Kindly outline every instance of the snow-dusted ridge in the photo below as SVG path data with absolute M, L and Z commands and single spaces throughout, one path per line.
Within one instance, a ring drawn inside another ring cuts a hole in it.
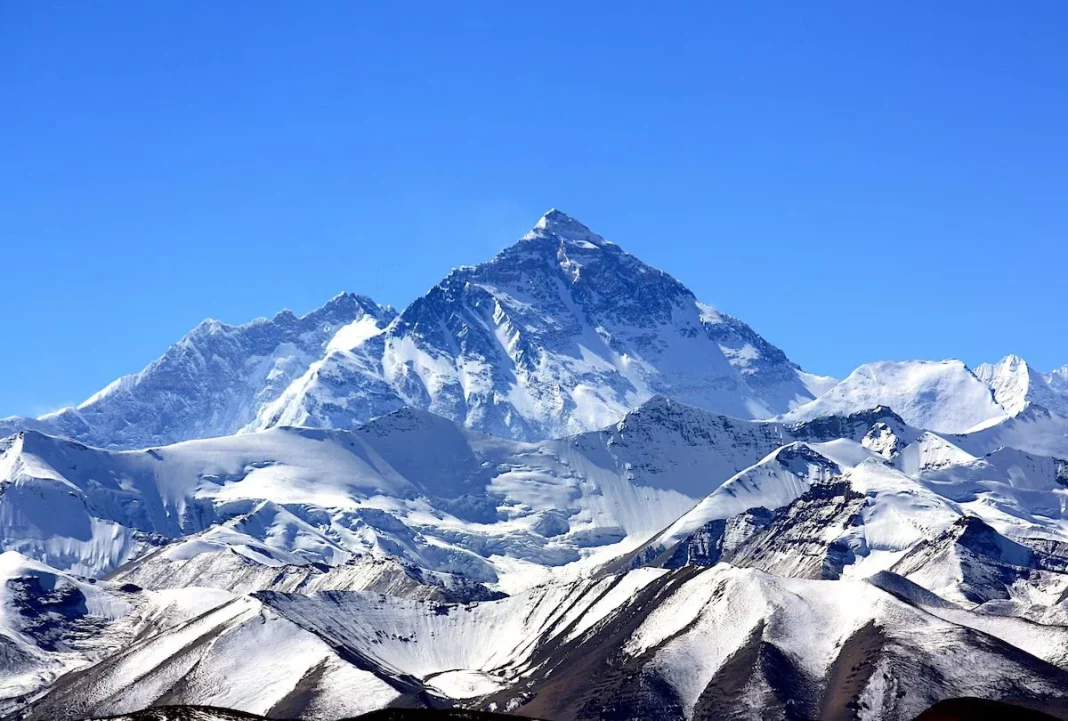
M 236 326 L 206 319 L 142 371 L 118 379 L 73 408 L 66 408 L 36 419 L 0 418 L 0 434 L 20 429 L 33 429 L 102 447 L 130 449 L 235 433 L 251 422 L 314 362 L 340 339 L 369 335 L 371 328 L 383 328 L 396 314 L 391 308 L 378 305 L 365 296 L 343 292 L 321 308 L 300 317 L 285 309 L 271 318 L 261 318 Z
M 976 367 L 975 374 L 992 389 L 995 399 L 1009 414 L 1014 416 L 1024 411 L 1029 405 L 1036 405 L 1063 416 L 1068 415 L 1068 385 L 1062 387 L 1059 382 L 1064 377 L 1065 369 L 1044 375 L 1029 366 L 1025 360 L 1015 355 L 1010 355 L 995 364 L 982 364 Z
M 631 549 L 674 520 L 724 480 L 782 444 L 785 431 L 775 424 L 738 421 L 657 397 L 608 429 L 557 440 L 527 443 L 477 434 L 429 412 L 406 408 L 370 422 L 354 431 L 284 428 L 188 442 L 141 451 L 108 452 L 28 430 L 0 442 L 0 543 L 76 574 L 101 575 L 119 570 L 123 579 L 156 587 L 194 583 L 236 590 L 263 588 L 407 588 L 418 597 L 420 584 L 481 598 L 492 591 L 512 592 L 558 571 L 569 575 Z M 384 560 L 401 564 L 383 569 Z
M 64 677 L 23 711 L 27 719 L 61 721 L 82 715 L 124 713 L 159 703 L 204 703 L 274 716 L 331 719 L 388 704 L 413 706 L 454 700 L 464 705 L 554 719 L 612 717 L 689 719 L 727 708 L 742 719 L 790 718 L 787 707 L 806 717 L 827 717 L 863 703 L 877 719 L 909 719 L 937 698 L 991 695 L 1063 709 L 1068 674 L 1061 667 L 1068 631 L 1048 626 L 1040 636 L 1027 622 L 972 613 L 910 589 L 909 580 L 883 573 L 877 583 L 791 579 L 723 564 L 710 569 L 636 570 L 623 575 L 544 585 L 505 599 L 474 604 L 444 605 L 358 592 L 295 594 L 263 593 L 218 602 L 198 615 L 167 623 L 147 613 L 137 636 L 91 666 Z M 151 606 L 143 591 L 134 591 L 135 602 Z
M 965 433 L 995 424 L 1009 416 L 1006 410 L 996 402 L 989 387 L 959 360 L 944 361 L 880 362 L 863 365 L 815 400 L 784 415 L 783 420 L 806 420 L 818 417 L 858 411 L 879 405 L 888 406 L 913 426 L 946 433 Z
M 686 287 L 555 209 L 522 238 L 486 263 L 457 269 L 400 313 L 347 293 L 300 319 L 288 312 L 237 327 L 206 321 L 139 374 L 118 380 L 79 406 L 37 419 L 3 419 L 0 443 L 0 718 L 59 719 L 128 712 L 161 703 L 213 704 L 273 717 L 332 719 L 380 707 L 457 705 L 559 719 L 825 718 L 906 719 L 938 699 L 966 695 L 1018 701 L 1068 719 L 1068 459 L 1068 370 L 1040 373 L 1015 356 L 971 369 L 959 361 L 880 362 L 863 366 L 841 381 L 804 372 L 747 325 L 698 301 Z

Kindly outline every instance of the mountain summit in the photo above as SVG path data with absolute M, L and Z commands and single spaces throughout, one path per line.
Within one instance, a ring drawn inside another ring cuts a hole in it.
M 550 235 L 572 242 L 585 242 L 600 247 L 608 243 L 605 239 L 595 233 L 582 223 L 563 212 L 553 208 L 541 217 L 530 232 L 523 236 L 522 240 L 531 240 Z
M 530 232 L 486 263 L 456 269 L 402 312 L 384 331 L 349 349 L 337 349 L 315 364 L 259 416 L 256 428 L 286 425 L 349 427 L 405 405 L 424 408 L 490 434 L 523 439 L 556 437 L 606 426 L 657 393 L 700 407 L 742 418 L 766 418 L 813 397 L 794 363 L 745 324 L 701 304 L 687 288 L 665 272 L 650 267 L 555 208 L 544 215 Z
M 654 395 L 661 394 L 698 407 L 745 419 L 770 417 L 813 399 L 812 380 L 746 324 L 700 303 L 686 287 L 666 273 L 649 266 L 555 208 L 540 218 L 531 231 L 486 263 L 454 270 L 399 315 L 361 295 L 341 294 L 317 310 L 299 318 L 287 311 L 237 327 L 206 320 L 141 372 L 119 379 L 80 405 L 37 419 L 0 419 L 0 432 L 34 429 L 103 447 L 136 448 L 283 425 L 350 428 L 406 405 L 426 409 L 484 433 L 528 440 L 556 437 L 605 427 Z

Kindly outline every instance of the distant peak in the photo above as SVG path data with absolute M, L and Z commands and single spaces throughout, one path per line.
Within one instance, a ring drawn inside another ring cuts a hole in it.
M 1021 357 L 1015 354 L 1010 353 L 1001 360 L 999 364 L 1009 368 L 1027 367 L 1026 361 Z
M 544 214 L 537 222 L 531 232 L 524 236 L 524 240 L 555 236 L 567 241 L 580 242 L 584 241 L 599 247 L 606 245 L 607 241 L 582 223 L 560 210 L 553 208 Z
M 364 307 L 368 306 L 373 307 L 377 307 L 376 303 L 368 297 L 351 292 L 341 292 L 332 297 L 325 305 L 325 307 L 348 307 L 359 306 Z
M 575 229 L 587 233 L 592 232 L 585 225 L 562 211 L 552 208 L 543 215 L 536 224 L 534 228 L 555 231 L 570 229 Z
M 365 295 L 349 292 L 343 292 L 334 296 L 321 308 L 309 314 L 336 313 L 341 313 L 354 318 L 358 318 L 364 315 L 370 315 L 378 319 L 391 319 L 396 313 L 393 308 L 387 305 L 383 306 L 377 303 L 371 298 Z

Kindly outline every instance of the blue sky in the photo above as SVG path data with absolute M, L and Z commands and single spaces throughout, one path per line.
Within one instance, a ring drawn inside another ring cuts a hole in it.
M 555 205 L 686 284 L 702 299 L 747 321 L 808 370 L 839 375 L 874 359 L 959 357 L 972 364 L 1016 351 L 1044 370 L 1068 362 L 1066 283 L 1068 222 L 1068 4 L 1059 1 L 1007 2 L 526 3 L 40 2 L 0 3 L 0 249 L 2 253 L 0 414 L 40 412 L 82 399 L 114 378 L 141 368 L 205 316 L 238 323 L 285 308 L 306 312 L 341 290 L 359 291 L 400 308 L 455 266 L 489 258 Z

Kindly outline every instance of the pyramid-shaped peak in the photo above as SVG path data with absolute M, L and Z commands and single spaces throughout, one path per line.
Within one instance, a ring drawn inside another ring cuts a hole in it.
M 341 313 L 354 318 L 359 318 L 365 315 L 370 315 L 376 318 L 389 319 L 396 315 L 396 311 L 391 306 L 378 304 L 371 298 L 365 295 L 349 292 L 341 292 L 333 297 L 321 308 L 308 314 L 304 317 L 311 317 L 317 315 L 332 315 Z
M 1021 357 L 1015 354 L 1010 353 L 1000 360 L 996 365 L 1002 366 L 1010 369 L 1027 368 L 1028 366 L 1027 362 Z
M 607 245 L 608 241 L 595 233 L 584 224 L 554 207 L 544 214 L 537 222 L 532 230 L 523 238 L 527 240 L 554 236 L 567 241 L 586 242 L 599 247 Z

